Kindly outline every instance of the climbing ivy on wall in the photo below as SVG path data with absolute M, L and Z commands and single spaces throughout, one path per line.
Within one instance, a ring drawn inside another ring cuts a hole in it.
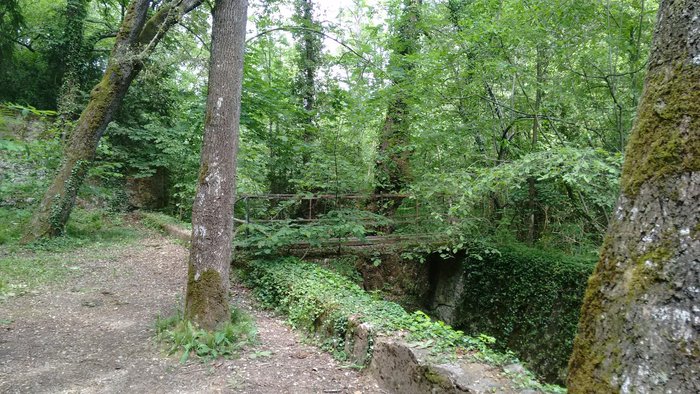
M 562 382 L 565 377 L 567 364 L 576 331 L 584 290 L 595 263 L 595 258 L 575 257 L 542 251 L 515 244 L 506 246 L 488 247 L 473 244 L 460 259 L 464 271 L 464 293 L 457 308 L 457 320 L 454 325 L 469 334 L 485 333 L 497 339 L 496 345 L 512 350 L 522 359 L 528 362 L 531 369 L 549 381 Z

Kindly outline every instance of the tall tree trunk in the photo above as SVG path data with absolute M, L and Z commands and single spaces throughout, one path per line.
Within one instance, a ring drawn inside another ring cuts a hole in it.
M 93 88 L 89 100 L 68 140 L 63 153 L 63 160 L 56 175 L 44 196 L 22 241 L 28 242 L 41 237 L 61 235 L 73 208 L 78 191 L 95 157 L 97 146 L 102 135 L 118 109 L 131 83 L 143 67 L 143 62 L 169 29 L 185 14 L 201 4 L 201 0 L 172 0 L 161 5 L 148 21 L 147 14 L 151 4 L 151 0 L 133 0 L 128 8 L 115 41 L 107 68 L 100 82 Z
M 696 0 L 662 0 L 644 89 L 628 145 L 621 182 L 622 191 L 595 270 L 589 281 L 584 301 L 567 384 L 571 393 L 649 392 L 700 393 L 700 5 Z
M 90 0 L 68 0 L 66 6 L 66 24 L 64 32 L 65 48 L 63 59 L 65 66 L 65 72 L 63 73 L 62 82 L 57 102 L 58 113 L 62 124 L 73 118 L 78 109 L 78 98 L 80 90 L 80 66 L 83 49 L 84 21 L 87 15 L 87 6 Z
M 413 62 L 411 56 L 415 55 L 419 50 L 420 31 L 418 25 L 422 0 L 404 0 L 402 14 L 398 22 L 397 32 L 392 41 L 392 55 L 389 65 L 389 70 L 392 81 L 392 91 L 382 129 L 381 138 L 378 149 L 376 167 L 376 182 L 375 193 L 397 193 L 404 189 L 410 178 L 410 130 L 409 95 L 410 85 L 414 83 Z M 386 202 L 384 207 L 379 210 L 390 216 L 400 204 L 400 200 L 392 199 Z
M 314 116 L 316 93 L 316 75 L 320 61 L 321 39 L 318 33 L 310 30 L 321 30 L 321 27 L 313 20 L 313 0 L 295 0 L 295 17 L 297 24 L 306 29 L 293 32 L 297 40 L 298 62 L 298 74 L 295 83 L 297 91 L 304 113 L 304 120 L 307 131 L 305 131 L 305 138 L 311 138 L 310 132 L 308 128 L 314 126 Z
M 302 137 L 304 145 L 302 152 L 302 165 L 306 166 L 311 160 L 312 145 L 317 138 L 316 109 L 316 76 L 320 62 L 322 42 L 321 37 L 317 32 L 324 29 L 313 18 L 314 0 L 294 0 L 295 14 L 294 19 L 297 24 L 303 28 L 292 33 L 297 41 L 296 46 L 298 54 L 297 63 L 298 70 L 294 85 L 299 102 L 301 115 L 300 122 L 303 129 Z M 299 213 L 305 215 L 305 208 L 302 208 Z M 302 171 L 306 171 L 303 167 Z
M 247 0 L 217 0 L 213 13 L 212 42 L 205 127 L 200 166 L 200 172 L 192 215 L 193 230 L 185 305 L 185 317 L 197 323 L 205 329 L 212 330 L 221 323 L 229 321 L 230 315 L 228 302 L 229 270 L 231 259 L 234 196 L 243 69 L 243 61 L 247 12 Z
M 540 43 L 536 48 L 536 85 L 535 100 L 533 108 L 534 116 L 532 128 L 531 143 L 532 151 L 536 151 L 539 140 L 540 125 L 540 121 L 539 117 L 541 109 L 544 92 L 543 86 L 545 82 L 547 64 L 548 60 L 545 45 Z M 533 244 L 539 239 L 542 228 L 543 215 L 542 210 L 538 204 L 537 181 L 533 175 L 527 178 L 528 190 L 528 218 L 527 222 L 528 226 L 527 237 L 528 244 Z

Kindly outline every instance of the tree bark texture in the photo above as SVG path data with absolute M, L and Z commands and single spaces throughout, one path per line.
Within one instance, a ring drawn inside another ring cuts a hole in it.
M 101 80 L 91 91 L 89 102 L 81 114 L 72 132 L 64 149 L 62 162 L 59 169 L 36 211 L 23 240 L 27 242 L 46 236 L 55 236 L 61 234 L 73 208 L 78 191 L 95 157 L 97 146 L 102 135 L 118 109 L 131 83 L 143 67 L 143 62 L 169 29 L 185 14 L 198 6 L 202 0 L 175 0 L 162 4 L 151 17 L 146 18 L 152 0 L 133 0 L 130 4 L 118 32 L 108 65 Z
M 622 191 L 595 270 L 589 281 L 584 301 L 567 383 L 570 393 L 700 393 L 700 2 L 689 0 L 662 0 L 660 7 L 644 89 L 628 145 L 622 177 Z
M 193 230 L 185 305 L 185 317 L 197 323 L 205 329 L 212 330 L 219 324 L 231 320 L 228 302 L 229 276 L 232 249 L 233 210 L 243 69 L 247 7 L 247 0 L 217 0 L 213 15 L 212 40 L 206 116 L 199 177 L 192 215 Z

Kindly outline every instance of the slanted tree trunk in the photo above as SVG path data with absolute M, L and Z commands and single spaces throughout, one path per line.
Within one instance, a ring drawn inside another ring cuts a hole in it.
M 410 91 L 414 75 L 413 71 L 414 67 L 411 57 L 417 53 L 419 48 L 420 31 L 418 25 L 422 0 L 404 0 L 402 14 L 398 23 L 397 32 L 392 41 L 392 55 L 389 65 L 389 74 L 391 75 L 392 91 L 382 129 L 380 144 L 378 148 L 375 175 L 376 182 L 375 193 L 379 194 L 390 193 L 397 193 L 403 190 L 410 179 L 410 115 L 409 111 Z M 391 216 L 400 204 L 400 200 L 390 199 L 378 210 Z
M 621 182 L 621 194 L 595 270 L 589 281 L 583 305 L 567 383 L 570 393 L 700 393 L 700 4 L 695 0 L 662 0 L 660 7 L 644 89 L 628 145 Z
M 102 135 L 118 109 L 131 83 L 143 67 L 143 63 L 168 30 L 187 13 L 201 4 L 202 0 L 173 0 L 163 3 L 150 18 L 146 18 L 152 0 L 133 0 L 128 8 L 116 38 L 106 70 L 101 80 L 92 90 L 89 101 L 71 133 L 63 153 L 63 160 L 56 175 L 44 196 L 23 239 L 24 243 L 45 236 L 55 236 L 61 234 L 73 208 L 78 191 L 95 157 L 97 146 Z
M 247 12 L 247 0 L 217 0 L 213 13 L 212 41 L 205 126 L 200 165 L 200 172 L 192 214 L 192 244 L 189 262 L 188 277 L 185 305 L 185 317 L 195 322 L 205 329 L 212 330 L 221 323 L 229 321 L 230 315 L 228 302 L 229 270 L 231 259 L 234 196 L 243 69 L 243 61 Z

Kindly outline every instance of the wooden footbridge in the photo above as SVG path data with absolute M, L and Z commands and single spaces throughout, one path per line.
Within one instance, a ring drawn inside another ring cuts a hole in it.
M 431 234 L 421 229 L 431 222 L 439 219 L 422 208 L 419 200 L 407 194 L 239 194 L 234 207 L 234 220 L 239 240 L 249 236 L 251 228 L 272 228 L 284 226 L 292 226 L 296 228 L 325 225 L 329 228 L 349 223 L 362 227 L 362 235 L 355 231 L 351 234 L 334 236 L 312 242 L 299 242 L 288 245 L 288 249 L 306 249 L 316 247 L 330 248 L 339 247 L 360 248 L 381 245 L 389 245 L 402 243 L 415 244 L 438 241 L 445 237 L 439 234 Z

